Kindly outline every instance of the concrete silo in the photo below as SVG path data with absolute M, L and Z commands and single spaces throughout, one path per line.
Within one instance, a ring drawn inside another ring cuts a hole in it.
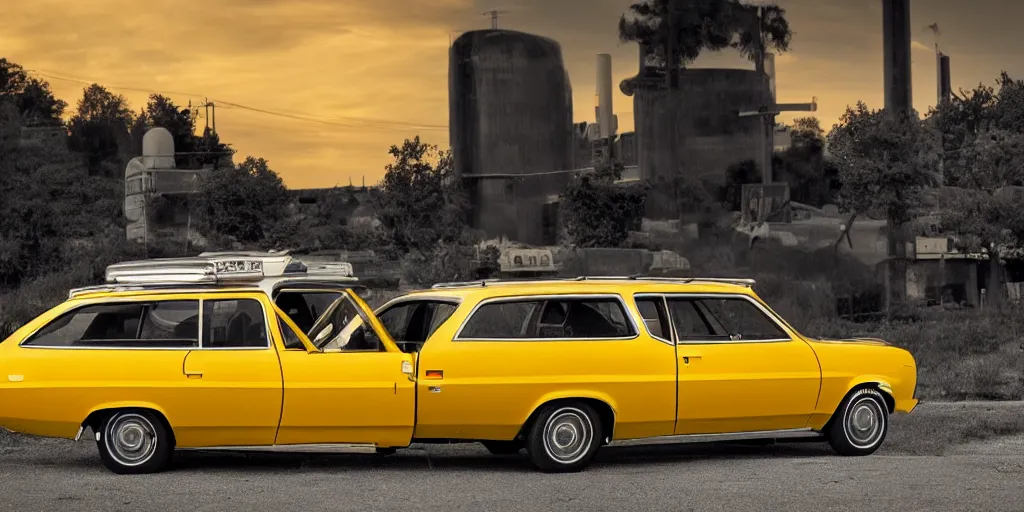
M 515 31 L 491 29 L 467 32 L 454 41 L 450 50 L 449 78 L 450 134 L 456 174 L 470 191 L 472 208 L 470 223 L 493 237 L 503 235 L 525 243 L 543 244 L 544 204 L 547 196 L 562 192 L 570 177 L 566 173 L 517 178 L 516 176 L 571 169 L 573 163 L 572 92 L 559 44 L 551 39 Z
M 625 80 L 621 86 L 623 92 L 634 97 L 634 105 L 638 160 L 642 177 L 655 183 L 670 180 L 678 173 L 716 185 L 724 184 L 725 172 L 730 165 L 747 160 L 761 162 L 765 140 L 760 117 L 740 117 L 738 112 L 755 110 L 771 101 L 768 81 L 753 70 L 735 69 L 686 69 L 681 72 L 679 91 L 668 91 L 663 71 Z M 670 205 L 649 204 L 649 209 L 655 216 L 672 215 Z

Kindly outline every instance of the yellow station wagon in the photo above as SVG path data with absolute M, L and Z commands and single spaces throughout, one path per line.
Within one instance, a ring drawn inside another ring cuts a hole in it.
M 884 442 L 890 413 L 912 411 L 916 405 L 916 365 L 911 353 L 878 340 L 821 341 L 801 336 L 757 297 L 749 280 L 621 278 L 455 283 L 402 295 L 373 312 L 338 269 L 305 265 L 285 254 L 215 253 L 194 258 L 132 262 L 109 266 L 106 285 L 72 291 L 69 300 L 28 323 L 0 345 L 0 427 L 31 434 L 78 439 L 87 428 L 93 432 L 104 466 L 117 473 L 155 472 L 167 466 L 174 449 L 391 452 L 415 442 L 479 441 L 494 454 L 526 452 L 535 466 L 545 471 L 579 471 L 588 465 L 601 447 L 607 444 L 722 439 L 824 439 L 841 455 L 870 455 Z

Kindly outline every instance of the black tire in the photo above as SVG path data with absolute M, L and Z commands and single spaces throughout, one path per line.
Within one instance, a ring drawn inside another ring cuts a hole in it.
M 839 406 L 830 423 L 827 433 L 828 442 L 839 455 L 848 456 L 865 456 L 873 453 L 882 445 L 887 433 L 889 412 L 884 398 L 880 391 L 870 388 L 863 388 L 850 393 Z
M 529 430 L 526 440 L 526 448 L 530 461 L 540 470 L 551 473 L 579 472 L 589 465 L 601 447 L 603 436 L 602 426 L 599 417 L 591 406 L 581 402 L 562 402 L 543 406 Z
M 166 468 L 171 461 L 174 449 L 174 440 L 172 434 L 158 415 L 150 411 L 142 410 L 119 410 L 112 413 L 103 420 L 96 441 L 102 463 L 109 470 L 118 474 L 141 474 L 158 472 Z
M 483 446 L 493 455 L 510 455 L 517 454 L 524 448 L 524 443 L 515 439 L 514 441 L 482 441 Z

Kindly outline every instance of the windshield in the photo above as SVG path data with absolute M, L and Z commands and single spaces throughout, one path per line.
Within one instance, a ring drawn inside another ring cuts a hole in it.
M 311 332 L 313 344 L 321 351 L 380 351 L 383 347 L 382 343 L 372 328 L 367 328 L 368 322 L 362 311 L 346 294 L 339 298 L 316 323 Z

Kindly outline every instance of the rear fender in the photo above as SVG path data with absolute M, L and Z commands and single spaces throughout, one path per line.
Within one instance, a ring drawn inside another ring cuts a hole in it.
M 171 425 L 170 419 L 164 409 L 150 402 L 140 401 L 113 401 L 100 404 L 91 409 L 82 420 L 79 431 L 75 438 L 77 442 L 86 427 L 95 429 L 98 426 L 90 424 L 102 413 L 106 411 L 125 409 L 143 409 L 155 411 L 161 415 L 170 427 Z
M 617 418 L 619 408 L 618 407 L 616 401 L 607 394 L 590 390 L 574 389 L 561 390 L 545 394 L 535 401 L 530 409 L 522 418 L 521 425 L 525 427 L 532 419 L 543 405 L 558 400 L 585 399 L 596 400 L 608 405 L 611 410 L 613 418 Z

